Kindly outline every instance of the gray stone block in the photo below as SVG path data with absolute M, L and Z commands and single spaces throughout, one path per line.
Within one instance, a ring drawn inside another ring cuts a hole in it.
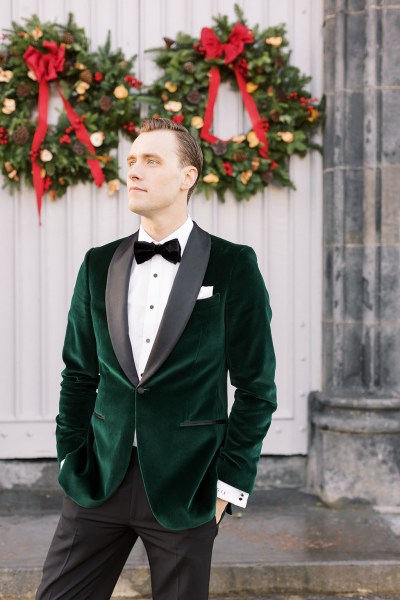
M 325 171 L 323 175 L 323 212 L 324 216 L 323 221 L 323 234 L 324 244 L 327 246 L 331 245 L 335 242 L 334 238 L 332 225 L 334 221 L 334 195 L 335 191 L 334 184 L 334 173 L 331 169 L 330 171 Z
M 365 172 L 362 168 L 356 169 L 348 168 L 344 174 L 344 229 L 344 244 L 362 244 L 363 240 L 364 218 L 365 185 L 364 184 Z
M 324 169 L 335 167 L 362 167 L 364 163 L 364 94 L 360 92 L 337 91 L 333 96 L 329 95 L 327 99 L 326 112 L 327 110 L 327 118 L 324 130 Z M 343 127 L 343 123 L 351 123 L 351 127 Z
M 387 245 L 396 245 L 400 244 L 400 166 L 386 166 L 381 169 L 381 184 L 382 196 L 381 219 L 381 235 Z
M 338 168 L 333 171 L 324 172 L 324 242 L 326 245 L 362 244 L 364 237 L 365 205 L 365 198 L 370 193 L 369 178 L 364 170 L 360 168 L 354 169 L 342 169 Z M 375 194 L 370 201 L 375 205 Z
M 387 394 L 399 396 L 400 392 L 400 370 L 399 366 L 400 358 L 400 325 L 398 319 L 396 323 L 391 323 L 381 324 L 380 329 L 380 343 L 381 347 L 380 362 L 381 367 L 380 372 L 380 382 L 383 390 L 386 390 Z
M 366 502 L 378 505 L 400 506 L 400 399 L 375 399 L 353 396 L 339 398 L 318 393 L 312 395 L 310 403 L 312 430 L 312 442 L 308 468 L 308 484 L 310 489 L 319 494 L 322 499 L 330 505 L 338 505 L 353 502 Z
M 347 4 L 347 8 L 349 12 L 360 11 L 364 11 L 366 7 L 366 0 L 348 0 Z
M 336 111 L 336 121 L 341 120 L 351 126 L 345 128 L 337 126 L 337 130 L 342 130 L 344 139 L 343 154 L 339 159 L 337 164 L 343 166 L 363 166 L 364 162 L 364 94 L 361 92 L 344 93 L 344 114 L 339 114 Z
M 326 119 L 323 130 L 323 168 L 326 169 L 332 168 L 335 164 L 335 96 L 332 92 L 326 95 Z
M 355 321 L 359 322 L 362 318 L 363 310 L 363 295 L 367 293 L 366 290 L 368 283 L 363 278 L 363 247 L 359 246 L 353 247 L 346 246 L 344 249 L 344 259 L 343 276 L 344 280 L 343 289 L 343 296 L 341 300 L 343 303 L 342 309 L 343 319 L 347 322 Z
M 382 164 L 394 164 L 398 165 L 400 162 L 400 139 L 398 131 L 400 99 L 400 90 L 382 90 L 382 97 Z
M 388 8 L 382 12 L 382 69 L 381 80 L 383 85 L 390 86 L 400 85 L 400 63 L 399 59 L 400 53 L 400 3 L 397 9 Z
M 400 472 L 393 459 L 400 450 L 399 443 L 400 438 L 398 434 L 353 435 L 348 433 L 319 430 L 319 439 L 318 444 L 324 461 L 323 478 L 319 486 L 319 496 L 330 505 L 334 505 L 365 501 L 379 505 L 398 505 L 400 496 Z
M 330 18 L 325 20 L 324 25 L 324 49 L 323 64 L 324 88 L 325 94 L 335 91 L 335 62 L 332 58 L 331 48 L 335 48 L 336 23 L 336 19 Z
M 333 317 L 334 298 L 333 295 L 333 258 L 334 248 L 330 247 L 324 248 L 323 258 L 324 256 L 324 266 L 325 276 L 324 285 L 323 320 L 325 321 L 332 321 Z
M 359 322 L 346 322 L 340 327 L 343 327 L 342 340 L 343 346 L 337 352 L 337 356 L 339 356 L 342 362 L 342 389 L 344 393 L 355 389 L 359 389 L 362 384 L 363 373 L 362 354 L 362 324 Z
M 341 323 L 344 321 L 360 321 L 362 317 L 363 305 L 363 291 L 366 285 L 363 280 L 362 265 L 363 251 L 362 247 L 335 246 L 326 248 L 324 254 L 325 275 L 324 290 L 324 300 L 323 315 L 325 320 L 334 318 L 336 323 Z M 338 283 L 339 279 L 342 282 L 339 290 Z
M 346 21 L 346 44 L 344 49 L 336 49 L 337 53 L 345 52 L 344 60 L 345 62 L 345 89 L 362 92 L 364 87 L 364 66 L 366 50 L 366 13 L 363 11 L 352 14 L 348 14 Z M 357 8 L 352 10 L 358 10 Z
M 382 321 L 392 323 L 394 327 L 400 320 L 400 247 L 386 247 L 381 247 L 381 284 L 380 299 L 381 305 L 380 316 Z M 398 365 L 400 368 L 400 354 Z
M 336 14 L 336 0 L 325 0 L 324 3 L 324 9 L 325 17 L 331 16 Z
M 323 375 L 326 389 L 343 390 L 343 393 L 350 392 L 359 389 L 363 376 L 363 369 L 362 358 L 363 354 L 362 339 L 362 324 L 355 322 L 346 323 L 340 322 L 331 323 L 324 323 L 323 328 Z
M 334 186 L 333 188 L 334 192 L 332 205 L 333 209 L 332 215 L 333 217 L 331 224 L 333 240 L 334 245 L 343 246 L 345 242 L 344 228 L 343 223 L 343 216 L 346 199 L 345 196 L 345 191 L 347 170 L 340 167 L 334 169 Z
M 328 387 L 332 387 L 334 379 L 334 346 L 333 327 L 332 322 L 323 322 L 322 327 L 322 378 L 324 382 L 327 382 Z

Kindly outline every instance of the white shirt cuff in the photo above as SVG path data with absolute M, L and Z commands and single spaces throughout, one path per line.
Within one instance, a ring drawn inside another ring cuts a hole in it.
M 224 500 L 241 507 L 246 507 L 249 494 L 222 481 L 218 479 L 217 486 L 217 497 Z

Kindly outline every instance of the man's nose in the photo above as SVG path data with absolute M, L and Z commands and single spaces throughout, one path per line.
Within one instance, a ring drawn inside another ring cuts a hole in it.
M 131 167 L 128 172 L 128 177 L 132 180 L 138 179 L 140 180 L 143 178 L 142 175 L 140 166 L 139 166 L 136 164 L 132 166 Z

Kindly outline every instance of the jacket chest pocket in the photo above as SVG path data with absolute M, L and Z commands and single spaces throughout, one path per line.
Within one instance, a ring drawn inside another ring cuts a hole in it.
M 216 293 L 212 296 L 204 299 L 196 300 L 195 304 L 193 308 L 192 315 L 202 314 L 209 311 L 213 313 L 217 313 L 221 303 L 220 300 L 220 293 Z

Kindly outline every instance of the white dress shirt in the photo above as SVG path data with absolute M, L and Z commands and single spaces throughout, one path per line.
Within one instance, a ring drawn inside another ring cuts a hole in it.
M 128 313 L 129 335 L 132 347 L 133 355 L 139 378 L 142 376 L 171 290 L 180 262 L 175 264 L 165 259 L 159 254 L 155 254 L 151 259 L 139 264 L 133 258 L 128 291 Z M 194 222 L 188 214 L 187 220 L 177 229 L 162 240 L 154 240 L 140 224 L 138 235 L 138 240 L 161 244 L 171 239 L 178 238 L 181 248 L 182 256 Z M 217 496 L 220 498 L 239 506 L 245 507 L 249 494 L 226 483 L 218 480 L 217 487 Z M 133 445 L 137 446 L 136 432 L 135 430 Z

